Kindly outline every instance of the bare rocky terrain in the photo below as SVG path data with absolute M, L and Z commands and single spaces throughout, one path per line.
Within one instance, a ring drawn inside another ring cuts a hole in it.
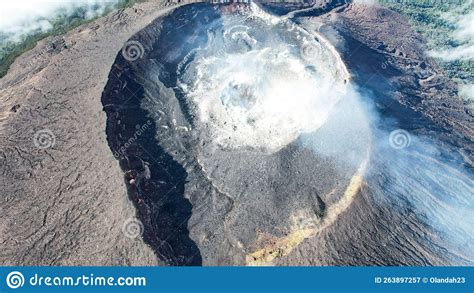
M 129 37 L 168 9 L 162 1 L 149 1 L 114 13 L 73 30 L 64 36 L 45 39 L 34 48 L 17 59 L 6 76 L 0 80 L 0 149 L 1 167 L 0 241 L 1 245 L 0 264 L 5 265 L 155 265 L 159 263 L 153 253 L 139 238 L 133 239 L 125 237 L 122 228 L 126 220 L 135 217 L 135 210 L 128 199 L 122 173 L 106 142 L 105 133 L 105 117 L 100 100 L 100 96 L 107 80 L 108 73 L 117 53 Z M 43 150 L 35 145 L 35 132 L 48 129 L 52 135 L 46 133 Z
M 340 32 L 341 37 L 349 43 L 351 39 L 355 39 L 358 43 L 354 49 L 340 47 L 341 52 L 349 52 L 351 58 L 346 58 L 349 67 L 360 59 L 367 58 L 367 54 L 371 52 L 377 58 L 372 58 L 370 63 L 365 61 L 367 68 L 355 67 L 361 71 L 373 73 L 367 77 L 362 77 L 364 83 L 382 94 L 387 90 L 377 85 L 378 77 L 393 85 L 396 100 L 400 103 L 415 111 L 428 120 L 434 122 L 439 128 L 442 139 L 458 146 L 459 154 L 465 159 L 468 166 L 473 166 L 474 152 L 474 120 L 472 112 L 463 100 L 456 96 L 456 84 L 447 77 L 433 59 L 426 56 L 425 40 L 411 29 L 407 18 L 399 14 L 383 8 L 365 5 L 350 5 L 336 9 L 331 13 L 324 16 L 322 21 L 333 27 Z M 384 102 L 383 107 L 388 107 L 392 101 Z M 412 122 L 411 129 L 420 126 Z
M 252 207 L 244 197 L 237 210 L 231 211 L 235 203 L 226 198 L 214 182 L 207 181 L 201 170 L 182 180 L 186 182 L 176 194 L 181 198 L 158 204 L 153 201 L 163 181 L 157 177 L 145 183 L 158 167 L 150 159 L 157 151 L 148 140 L 143 149 L 118 160 L 120 148 L 130 137 L 121 135 L 124 128 L 132 134 L 136 123 L 113 110 L 118 87 L 127 88 L 134 76 L 118 58 L 125 42 L 135 35 L 145 40 L 160 36 L 161 18 L 173 9 L 160 0 L 137 4 L 79 27 L 60 37 L 48 38 L 17 59 L 6 76 L 0 80 L 0 230 L 0 265 L 171 265 L 195 264 L 214 265 L 252 264 L 299 265 L 442 265 L 472 263 L 472 259 L 447 251 L 427 227 L 418 221 L 416 212 L 408 209 L 399 214 L 387 206 L 374 204 L 374 190 L 366 178 L 343 176 L 345 185 L 337 187 L 354 195 L 354 201 L 335 219 L 328 220 L 325 228 L 314 232 L 302 229 L 274 237 L 264 233 L 245 251 L 235 239 L 247 232 L 245 228 L 262 229 L 257 220 L 247 227 L 246 221 L 252 218 Z M 422 38 L 411 30 L 405 18 L 386 9 L 337 1 L 321 1 L 322 8 L 292 14 L 297 22 L 326 36 L 337 49 L 355 81 L 372 91 L 376 107 L 389 118 L 411 117 L 398 126 L 416 134 L 436 137 L 441 143 L 455 146 L 451 161 L 471 169 L 474 152 L 473 114 L 455 95 L 455 85 L 447 79 L 434 61 L 425 56 Z M 174 133 L 155 136 L 165 150 L 178 150 L 180 154 L 164 159 L 179 170 L 203 168 L 203 161 L 223 183 L 232 181 L 232 173 L 220 173 L 216 161 L 229 162 L 236 160 L 259 162 L 257 157 L 233 157 L 225 153 L 196 162 L 186 158 L 195 151 L 161 141 Z M 145 226 L 143 238 L 127 231 L 127 224 L 138 216 Z M 293 188 L 284 173 L 276 173 L 279 184 L 268 179 L 264 188 Z M 181 236 L 161 241 L 178 218 L 189 226 L 178 229 Z M 144 110 L 132 105 L 130 109 L 158 121 L 158 114 L 148 105 L 139 104 Z M 265 166 L 274 169 L 286 167 L 284 160 L 267 160 Z M 306 153 L 289 149 L 289 153 L 304 164 Z M 236 236 L 228 232 L 227 214 L 232 214 Z M 246 173 L 250 182 L 261 166 L 256 164 Z M 179 108 L 174 102 L 162 100 L 163 110 Z M 314 209 L 320 214 L 326 208 L 318 196 Z M 322 175 L 323 185 L 336 178 L 329 172 Z M 175 205 L 182 205 L 169 216 L 160 212 Z M 143 189 L 137 192 L 135 184 L 144 178 Z M 181 171 L 172 172 L 164 168 L 168 175 L 182 176 Z M 297 201 L 296 205 L 307 199 L 302 195 Z M 183 145 L 194 141 L 186 137 Z M 154 88 L 144 81 L 145 89 Z M 275 207 L 272 215 L 281 212 Z

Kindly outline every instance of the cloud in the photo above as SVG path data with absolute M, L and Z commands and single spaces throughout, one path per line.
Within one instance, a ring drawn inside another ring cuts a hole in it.
M 470 60 L 474 58 L 474 11 L 467 14 L 461 15 L 456 11 L 444 15 L 443 18 L 454 25 L 456 29 L 453 32 L 450 37 L 460 45 L 451 48 L 436 50 L 432 50 L 427 53 L 432 57 L 438 58 L 448 62 L 458 60 Z M 472 5 L 472 0 L 466 4 L 468 5 Z
M 474 84 L 470 83 L 468 84 L 461 84 L 459 87 L 459 96 L 463 97 L 464 99 L 469 101 L 474 102 Z
M 79 8 L 85 9 L 85 19 L 89 19 L 100 15 L 104 13 L 106 9 L 112 7 L 117 4 L 118 0 L 68 0 L 64 1 L 50 0 L 16 0 L 12 1 L 3 1 L 0 13 L 0 36 L 3 42 L 19 42 L 26 36 L 33 33 L 42 32 L 46 32 L 52 29 L 52 23 L 55 17 L 62 15 L 71 15 Z
M 356 4 L 369 5 L 379 5 L 378 0 L 354 0 L 353 2 Z

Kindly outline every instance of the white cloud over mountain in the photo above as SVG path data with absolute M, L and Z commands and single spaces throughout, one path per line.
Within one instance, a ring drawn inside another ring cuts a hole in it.
M 22 37 L 35 32 L 46 32 L 52 28 L 52 20 L 59 15 L 70 15 L 79 7 L 86 9 L 85 19 L 87 19 L 95 17 L 102 14 L 106 9 L 116 4 L 119 0 L 15 0 L 13 1 L 2 1 L 0 12 L 0 34 L 4 40 L 11 41 L 20 41 Z

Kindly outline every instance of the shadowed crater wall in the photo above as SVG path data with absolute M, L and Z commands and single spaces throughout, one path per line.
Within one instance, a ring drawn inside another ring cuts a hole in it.
M 202 265 L 200 252 L 194 241 L 190 239 L 187 226 L 192 207 L 190 201 L 184 197 L 184 187 L 188 174 L 185 169 L 160 147 L 160 143 L 155 136 L 158 131 L 154 120 L 149 117 L 149 113 L 141 105 L 146 96 L 144 89 L 144 74 L 148 62 L 158 59 L 166 61 L 162 63 L 169 68 L 174 68 L 187 52 L 180 52 L 179 48 L 183 41 L 179 34 L 159 34 L 160 31 L 172 32 L 182 18 L 190 18 L 188 14 L 195 14 L 193 7 L 189 9 L 180 9 L 163 19 L 158 19 L 132 39 L 140 40 L 140 47 L 128 48 L 125 45 L 124 50 L 139 50 L 134 53 L 123 51 L 119 53 L 109 75 L 109 79 L 102 96 L 102 101 L 107 117 L 107 126 L 106 130 L 109 146 L 119 161 L 127 182 L 129 194 L 137 209 L 138 217 L 144 226 L 143 237 L 144 241 L 153 248 L 158 257 L 170 265 Z M 184 35 L 201 26 L 193 20 L 179 29 Z M 176 76 L 159 76 L 167 84 L 176 83 Z M 204 33 L 196 30 L 198 37 L 193 45 L 198 45 L 199 41 L 206 37 Z M 210 14 L 199 19 L 216 18 L 210 10 Z M 175 68 L 166 72 L 176 72 Z

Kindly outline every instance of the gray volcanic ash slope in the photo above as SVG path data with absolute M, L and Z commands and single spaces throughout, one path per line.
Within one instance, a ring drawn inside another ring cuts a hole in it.
M 473 169 L 473 115 L 454 95 L 454 86 L 425 54 L 421 38 L 413 33 L 403 17 L 384 8 L 325 0 L 322 6 L 276 17 L 268 12 L 283 14 L 294 7 L 274 5 L 236 4 L 221 5 L 199 4 L 184 5 L 163 14 L 150 3 L 141 4 L 69 33 L 53 53 L 38 47 L 18 60 L 0 84 L 2 145 L 2 184 L 6 192 L 1 204 L 1 264 L 151 264 L 186 265 L 473 265 Z M 35 140 L 33 136 L 40 130 L 47 135 Z
M 151 250 L 139 240 L 125 237 L 122 228 L 126 220 L 135 216 L 135 210 L 128 200 L 122 173 L 107 145 L 105 134 L 105 118 L 99 98 L 107 80 L 107 76 L 116 54 L 130 35 L 141 29 L 166 10 L 161 1 L 152 1 L 132 8 L 115 12 L 94 22 L 75 29 L 63 36 L 44 40 L 35 48 L 17 59 L 6 76 L 0 80 L 0 190 L 0 265 L 153 265 L 160 264 Z

